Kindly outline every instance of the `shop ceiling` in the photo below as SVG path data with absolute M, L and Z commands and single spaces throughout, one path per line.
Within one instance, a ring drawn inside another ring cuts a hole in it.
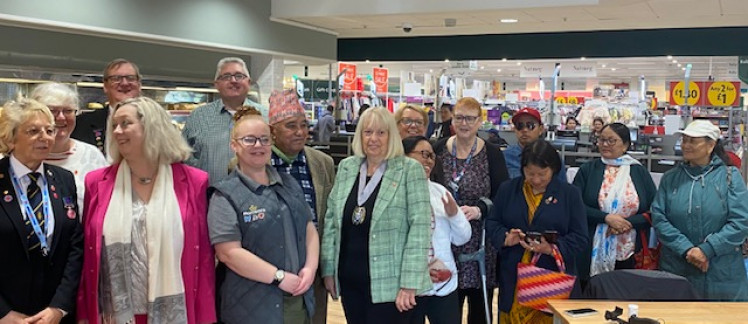
M 272 0 L 272 18 L 324 29 L 337 33 L 339 38 L 364 38 L 499 34 L 647 29 L 745 26 L 748 21 L 748 1 L 744 0 L 521 0 L 464 0 L 460 1 L 444 0 L 379 1 L 361 0 L 350 0 L 343 2 L 330 0 L 302 1 L 290 0 Z M 501 19 L 514 19 L 514 23 L 502 23 Z M 413 26 L 409 33 L 403 30 L 404 25 Z

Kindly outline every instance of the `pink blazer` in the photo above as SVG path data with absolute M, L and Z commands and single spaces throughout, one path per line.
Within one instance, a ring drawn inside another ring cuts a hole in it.
M 187 315 L 188 323 L 192 324 L 216 322 L 215 305 L 215 270 L 214 251 L 210 243 L 207 225 L 207 189 L 209 185 L 208 174 L 201 170 L 176 162 L 172 167 L 174 188 L 181 211 L 185 237 L 183 254 L 181 260 L 181 270 L 184 283 Z M 84 254 L 83 271 L 78 291 L 77 314 L 79 320 L 87 320 L 91 324 L 100 324 L 98 304 L 98 283 L 102 242 L 103 221 L 113 192 L 113 188 L 119 164 L 89 172 L 85 179 L 85 188 L 83 224 L 84 230 Z

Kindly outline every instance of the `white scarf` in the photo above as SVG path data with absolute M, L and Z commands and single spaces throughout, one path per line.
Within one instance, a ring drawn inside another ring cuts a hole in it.
M 181 258 L 184 246 L 184 233 L 180 209 L 174 189 L 172 169 L 170 165 L 160 165 L 154 185 L 151 198 L 147 205 L 146 227 L 148 279 L 148 324 L 165 323 L 171 319 L 183 319 L 186 324 L 186 307 L 184 297 L 185 290 L 181 270 Z M 126 260 L 130 257 L 131 233 L 133 218 L 133 195 L 130 168 L 124 159 L 118 169 L 111 200 L 104 219 L 103 232 L 107 246 L 118 244 L 124 245 L 126 249 L 111 249 L 115 253 L 120 250 L 123 255 L 113 255 L 108 258 L 122 258 Z M 133 307 L 130 305 L 117 314 L 109 314 L 118 323 L 134 323 Z M 113 298 L 130 293 L 125 291 L 112 291 Z M 128 275 L 118 278 L 105 278 L 105 280 L 130 280 Z M 123 302 L 130 302 L 129 297 Z
M 615 266 L 617 250 L 617 241 L 622 241 L 633 242 L 636 238 L 636 231 L 632 230 L 620 235 L 608 235 L 608 226 L 605 222 L 597 225 L 593 239 L 593 244 L 592 259 L 590 267 L 590 276 L 614 270 Z M 621 199 L 625 193 L 626 185 L 630 178 L 630 166 L 641 163 L 627 154 L 615 159 L 600 158 L 605 165 L 619 166 L 618 172 L 609 192 L 603 201 L 601 208 L 602 211 L 608 213 L 619 213 L 622 205 Z

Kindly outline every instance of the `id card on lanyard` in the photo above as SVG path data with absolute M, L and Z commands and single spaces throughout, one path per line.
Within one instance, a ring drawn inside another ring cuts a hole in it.
M 476 138 L 470 152 L 464 163 L 462 168 L 458 174 L 457 170 L 457 166 L 456 164 L 457 160 L 456 139 L 452 141 L 452 174 L 451 179 L 448 184 L 451 190 L 453 196 L 455 200 L 459 199 L 458 191 L 459 189 L 459 181 L 463 178 L 464 174 L 474 155 L 477 148 L 478 139 Z
M 11 166 L 9 169 L 12 180 L 19 202 L 21 209 L 29 220 L 34 232 L 40 243 L 41 250 L 43 255 L 47 256 L 49 252 L 49 243 L 47 239 L 50 227 L 50 217 L 52 214 L 51 203 L 49 197 L 48 187 L 46 179 L 43 174 L 41 175 L 42 185 L 39 187 L 42 194 L 42 211 L 44 219 L 44 229 L 40 224 L 35 215 L 32 207 L 25 192 L 23 191 L 19 180 Z

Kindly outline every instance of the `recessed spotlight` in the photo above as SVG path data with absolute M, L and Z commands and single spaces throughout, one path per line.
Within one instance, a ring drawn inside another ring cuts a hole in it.
M 480 66 L 481 71 L 483 69 L 485 69 L 485 66 Z
M 615 71 L 618 69 L 614 68 L 611 68 L 611 71 Z
M 684 71 L 687 69 L 684 67 L 680 68 Z
M 449 59 L 445 59 L 444 62 L 449 62 Z
M 429 69 L 429 73 L 433 73 L 433 69 Z
M 518 19 L 510 18 L 504 18 L 500 19 L 500 22 L 503 23 L 514 23 L 518 22 Z
M 522 65 L 522 62 L 517 62 L 516 65 L 518 66 Z
M 501 72 L 503 70 L 501 69 L 497 69 L 497 72 Z
M 502 62 L 506 62 L 507 60 L 507 58 L 502 58 L 501 60 Z
M 672 59 L 672 63 L 678 63 L 678 61 L 674 59 L 673 61 Z
M 367 63 L 370 63 L 370 60 L 368 59 L 364 61 Z
M 586 57 L 581 57 L 580 60 L 584 61 L 585 59 L 586 61 Z
M 608 65 L 604 64 L 601 64 L 603 65 L 600 67 L 604 68 Z
M 672 60 L 673 58 L 673 56 L 672 55 L 668 55 L 667 58 L 668 60 Z
M 682 64 L 678 63 L 677 66 L 678 67 L 682 67 Z

